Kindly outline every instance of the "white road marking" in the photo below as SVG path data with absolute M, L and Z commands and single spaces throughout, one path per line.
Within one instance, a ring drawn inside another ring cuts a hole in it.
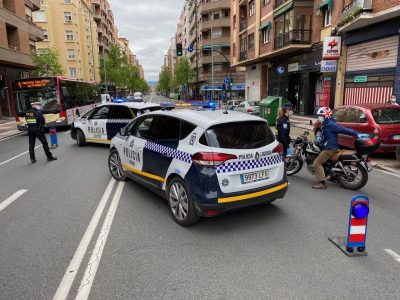
M 79 269 L 81 263 L 84 257 L 99 221 L 113 189 L 114 185 L 116 181 L 112 178 L 109 183 L 94 214 L 76 251 L 69 265 L 59 286 L 53 299 L 56 300 L 65 299 L 67 298 L 74 280 Z
M 400 175 L 395 173 L 389 172 L 384 170 L 374 169 L 375 170 L 386 174 L 394 176 L 400 178 Z
M 0 126 L 5 126 L 6 125 L 13 124 L 13 122 L 16 126 L 16 122 L 14 121 L 10 122 L 8 122 L 6 123 L 0 124 Z
M 91 289 L 101 258 L 113 221 L 123 190 L 125 182 L 120 182 L 117 188 L 109 209 L 104 221 L 95 246 L 91 256 L 84 275 L 82 279 L 81 284 L 76 297 L 77 300 L 84 300 L 88 299 Z
M 23 135 L 25 132 L 20 132 L 22 133 L 18 133 L 14 135 L 8 137 L 2 138 L 1 137 L 0 142 L 3 141 L 13 138 L 17 136 Z
M 20 157 L 24 155 L 29 153 L 29 151 L 26 151 L 22 153 L 7 160 L 1 163 L 0 162 L 0 166 L 1 166 L 7 163 Z M 40 147 L 42 147 L 42 145 L 39 145 L 34 148 L 35 149 L 36 149 Z
M 149 102 L 152 102 L 152 100 L 154 96 L 154 94 L 151 94 L 151 96 Z
M 11 196 L 7 199 L 1 203 L 0 204 L 0 212 L 5 209 L 5 208 L 16 200 L 26 192 L 28 191 L 24 189 L 22 189 L 16 192 Z
M 394 250 L 389 249 L 385 249 L 383 250 L 398 262 L 400 263 L 400 255 L 393 251 Z

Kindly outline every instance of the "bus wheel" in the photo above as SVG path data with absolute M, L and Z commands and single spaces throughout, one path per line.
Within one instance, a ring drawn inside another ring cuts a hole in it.
M 80 146 L 80 147 L 85 145 L 86 143 L 86 139 L 84 133 L 81 131 L 83 130 L 77 129 L 77 136 L 76 141 L 78 146 Z

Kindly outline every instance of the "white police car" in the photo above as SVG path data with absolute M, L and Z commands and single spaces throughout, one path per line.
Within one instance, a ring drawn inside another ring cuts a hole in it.
M 149 103 L 108 103 L 97 106 L 78 119 L 75 120 L 71 126 L 71 136 L 77 143 L 80 147 L 88 142 L 109 144 L 111 140 L 118 132 L 120 128 L 124 127 L 137 116 L 143 113 L 162 109 L 159 104 Z
M 112 139 L 108 163 L 110 172 L 115 179 L 122 180 L 128 177 L 167 198 L 174 221 L 185 226 L 193 224 L 202 216 L 214 216 L 231 209 L 272 201 L 285 195 L 288 184 L 282 155 L 283 147 L 276 140 L 265 120 L 258 117 L 236 112 L 176 110 L 172 111 L 158 111 L 145 114 L 137 118 L 124 128 Z

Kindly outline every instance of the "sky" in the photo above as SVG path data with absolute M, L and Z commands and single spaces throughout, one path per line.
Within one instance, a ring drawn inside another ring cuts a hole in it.
M 119 32 L 119 36 L 127 38 L 130 42 L 130 47 L 134 54 L 136 54 L 139 61 L 143 66 L 146 80 L 158 80 L 158 76 L 164 61 L 164 55 L 166 54 L 170 44 L 170 39 L 174 36 L 183 6 L 184 0 L 108 0 L 114 14 L 114 20 Z

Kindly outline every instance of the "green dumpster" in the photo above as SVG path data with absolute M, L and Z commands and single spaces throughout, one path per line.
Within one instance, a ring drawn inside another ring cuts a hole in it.
M 268 96 L 268 97 L 262 100 L 259 105 L 260 107 L 260 117 L 266 119 L 269 125 L 275 125 L 280 105 L 282 106 L 286 104 L 290 104 L 291 103 L 288 99 L 281 97 L 283 98 L 276 96 Z M 280 104 L 280 98 L 282 99 Z

